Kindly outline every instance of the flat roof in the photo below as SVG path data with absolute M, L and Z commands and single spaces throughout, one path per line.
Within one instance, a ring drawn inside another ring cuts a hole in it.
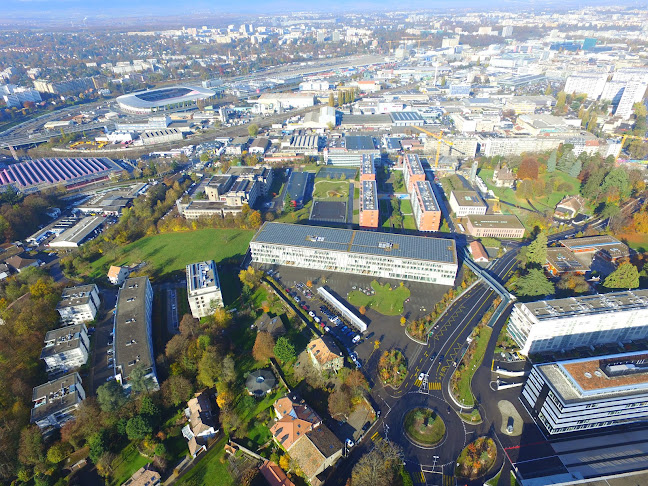
M 77 324 L 75 325 L 67 326 L 50 331 L 46 333 L 44 341 L 45 343 L 40 356 L 41 359 L 61 353 L 71 349 L 75 349 L 79 347 L 81 334 L 85 328 L 85 324 Z
M 364 154 L 362 158 L 362 162 L 360 166 L 360 172 L 362 175 L 369 174 L 375 174 L 375 170 L 374 157 L 368 154 Z
M 608 235 L 575 238 L 560 240 L 560 244 L 570 249 L 575 252 L 591 252 L 600 251 L 606 254 L 612 258 L 618 258 L 630 255 L 630 250 L 628 246 L 612 236 Z
M 212 260 L 190 264 L 186 266 L 186 270 L 188 289 L 190 294 L 198 290 L 211 289 L 215 290 L 220 288 L 220 284 L 215 262 Z
M 418 112 L 410 111 L 402 111 L 400 112 L 390 112 L 390 116 L 393 122 L 412 121 L 423 121 L 422 116 Z
M 452 191 L 451 193 L 455 198 L 459 206 L 466 207 L 483 207 L 486 205 L 475 191 Z
M 362 181 L 361 202 L 363 210 L 378 210 L 377 186 L 376 181 L 366 181 Z
M 82 384 L 81 379 L 79 374 L 75 372 L 61 377 L 34 388 L 32 395 L 33 407 L 31 411 L 31 423 L 39 421 L 55 413 L 68 409 L 76 404 L 80 401 L 80 396 L 78 392 L 77 386 Z
M 61 299 L 57 307 L 58 308 L 72 307 L 86 304 L 90 299 L 90 295 L 93 290 L 98 289 L 95 284 L 89 284 L 78 286 L 65 288 L 62 294 Z
M 215 91 L 206 88 L 187 86 L 175 86 L 157 89 L 141 91 L 120 96 L 116 99 L 117 102 L 134 108 L 151 108 L 164 105 L 209 98 L 215 96 Z
M 419 156 L 416 154 L 406 154 L 404 157 L 404 161 L 412 174 L 422 175 L 426 174 L 422 166 Z
M 560 272 L 586 272 L 590 267 L 585 265 L 576 258 L 573 252 L 566 248 L 555 247 L 557 248 L 547 248 L 547 263 Z
M 305 198 L 306 190 L 310 174 L 309 172 L 292 171 L 289 178 L 288 184 L 286 190 L 286 194 L 289 194 L 292 199 L 301 201 Z
M 369 136 L 349 135 L 344 137 L 346 149 L 352 151 L 360 151 L 358 150 L 369 151 L 376 150 L 376 149 L 373 137 Z
M 58 246 L 66 246 L 75 245 L 77 246 L 95 230 L 105 222 L 106 218 L 102 216 L 92 216 L 81 219 L 75 226 L 66 230 L 49 243 L 49 246 L 55 247 Z
M 524 229 L 523 225 L 515 215 L 494 214 L 492 215 L 468 215 L 467 217 L 473 227 L 482 228 L 496 229 L 500 228 L 515 229 Z
M 271 222 L 265 222 L 251 242 L 266 243 L 284 246 L 293 246 L 324 250 L 399 258 L 403 258 L 451 264 L 457 264 L 456 247 L 454 239 L 415 236 L 387 233 L 290 224 Z
M 430 182 L 426 180 L 427 181 L 416 181 L 414 186 L 416 192 L 422 203 L 424 211 L 439 211 L 439 207 L 438 202 L 431 186 Z
M 607 312 L 616 313 L 640 309 L 648 309 L 648 290 L 617 291 L 605 294 L 590 295 L 560 299 L 545 300 L 533 302 L 515 304 L 516 307 L 526 307 L 531 315 L 535 316 L 538 321 L 570 317 L 576 315 L 593 315 Z

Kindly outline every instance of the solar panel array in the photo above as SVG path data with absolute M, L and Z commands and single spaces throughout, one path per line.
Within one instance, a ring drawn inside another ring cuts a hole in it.
M 71 183 L 88 176 L 97 175 L 110 171 L 120 169 L 112 160 L 104 158 L 53 158 L 51 159 L 40 159 L 17 163 L 0 170 L 0 185 L 15 184 L 25 187 L 43 184 Z

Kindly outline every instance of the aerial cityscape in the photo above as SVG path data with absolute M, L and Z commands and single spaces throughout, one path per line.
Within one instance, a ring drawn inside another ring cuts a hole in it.
M 334 3 L 311 5 L 290 1 L 227 3 L 29 1 L 7 0 L 0 23 L 0 484 L 10 486 L 648 486 L 648 5 L 602 1 L 484 4 L 480 2 Z

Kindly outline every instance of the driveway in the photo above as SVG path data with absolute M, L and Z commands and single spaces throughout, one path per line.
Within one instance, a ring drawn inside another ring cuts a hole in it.
M 110 335 L 113 329 L 113 311 L 115 307 L 117 295 L 117 287 L 100 290 L 101 305 L 95 325 L 94 344 L 92 355 L 92 369 L 90 375 L 90 384 L 88 388 L 95 394 L 98 387 L 105 383 L 109 377 L 113 376 L 113 366 L 108 364 L 108 358 L 112 356 L 108 352 L 112 347 L 112 338 Z

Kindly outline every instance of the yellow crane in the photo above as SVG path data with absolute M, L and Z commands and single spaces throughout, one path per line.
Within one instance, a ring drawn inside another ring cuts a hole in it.
M 435 169 L 438 168 L 438 164 L 440 155 L 440 148 L 442 143 L 448 144 L 446 145 L 451 146 L 454 144 L 448 140 L 443 138 L 443 132 L 435 133 L 429 131 L 419 126 L 413 126 L 418 130 L 437 139 L 438 143 L 435 160 L 435 166 L 434 164 Z
M 630 135 L 625 134 L 622 138 L 621 143 L 621 147 L 619 152 L 619 156 L 616 158 L 615 163 L 620 159 L 623 148 L 627 139 L 635 139 L 639 140 L 648 141 L 648 138 Z

